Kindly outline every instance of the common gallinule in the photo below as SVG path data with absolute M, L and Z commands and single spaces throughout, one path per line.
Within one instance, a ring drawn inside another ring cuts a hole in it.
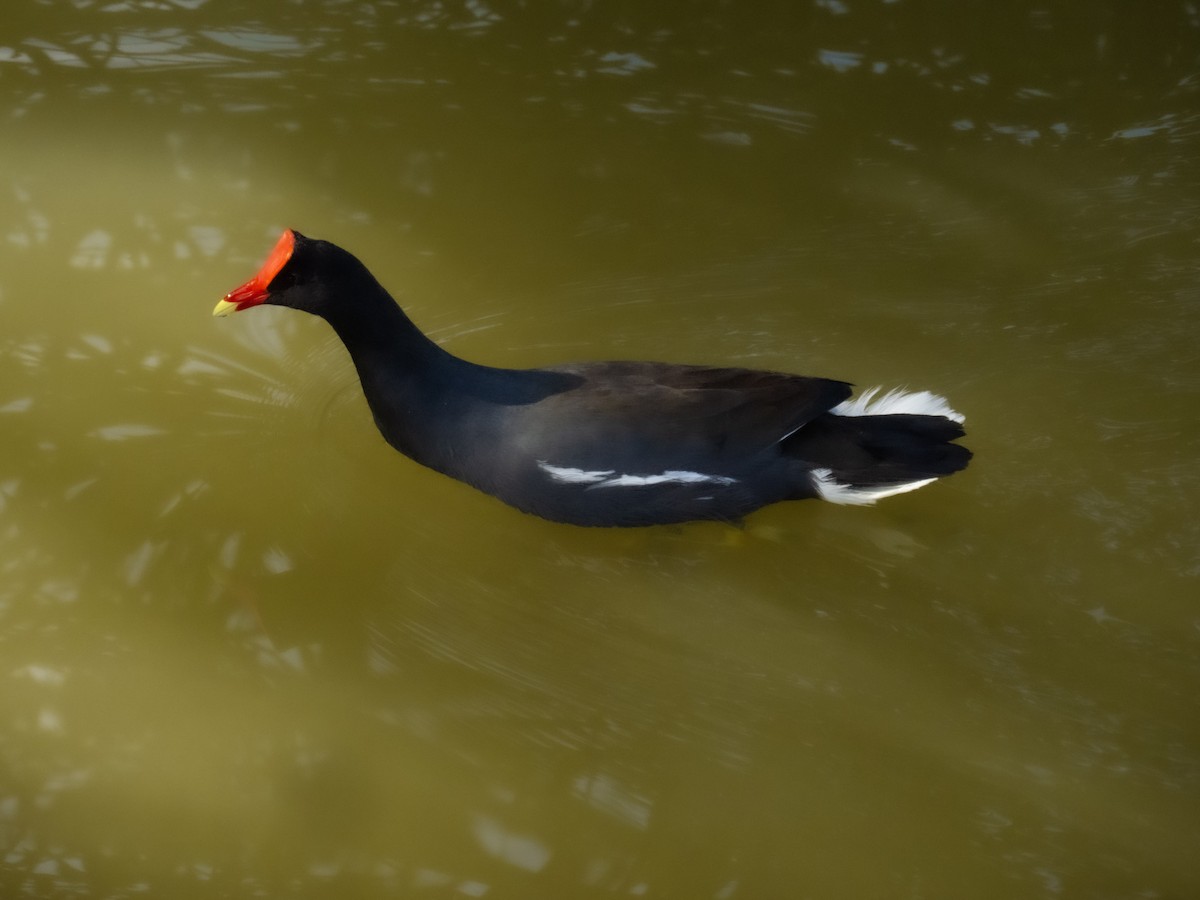
M 852 401 L 849 383 L 766 371 L 626 361 L 578 363 L 531 369 L 490 368 L 459 359 L 424 336 L 359 260 L 340 247 L 287 230 L 257 275 L 216 304 L 215 316 L 267 303 L 297 309 L 325 318 L 349 350 L 377 426 L 388 443 L 413 460 L 473 486 L 521 510 L 555 521 L 592 526 L 636 526 L 707 519 L 733 521 L 776 501 L 817 497 L 840 504 L 866 504 L 920 487 L 967 466 L 971 451 L 951 442 L 963 435 L 963 417 L 933 393 L 868 390 Z

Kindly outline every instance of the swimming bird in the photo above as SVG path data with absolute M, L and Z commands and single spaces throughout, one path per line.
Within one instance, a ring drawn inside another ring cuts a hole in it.
M 639 526 L 700 520 L 739 521 L 754 510 L 779 501 L 815 498 L 841 504 L 865 505 L 919 488 L 966 467 L 972 453 L 954 441 L 964 434 L 962 417 L 943 398 L 928 391 L 868 390 L 851 400 L 852 385 L 838 380 L 740 368 L 629 361 L 584 362 L 523 369 L 488 367 L 456 357 L 424 335 L 365 266 L 347 250 L 286 229 L 257 274 L 217 303 L 217 317 L 265 304 L 301 310 L 326 320 L 348 350 L 379 432 L 391 446 L 414 461 L 470 485 L 518 509 L 554 521 L 586 526 Z

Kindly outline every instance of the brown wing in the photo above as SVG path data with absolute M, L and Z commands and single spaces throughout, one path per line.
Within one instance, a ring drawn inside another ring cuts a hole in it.
M 558 396 L 564 399 L 575 395 L 571 405 L 588 409 L 591 417 L 577 424 L 590 440 L 633 440 L 644 454 L 647 448 L 688 446 L 722 454 L 747 455 L 772 445 L 851 395 L 851 385 L 839 381 L 765 371 L 634 362 L 608 362 L 555 367 L 557 371 L 582 377 L 582 383 Z

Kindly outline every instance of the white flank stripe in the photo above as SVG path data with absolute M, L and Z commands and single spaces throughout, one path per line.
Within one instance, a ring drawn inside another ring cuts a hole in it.
M 539 459 L 538 466 L 554 480 L 563 483 L 592 484 L 601 482 L 615 474 L 615 470 L 599 471 L 589 471 L 576 468 L 553 466 Z
M 601 482 L 597 487 L 641 486 L 666 483 L 695 484 L 701 483 L 727 485 L 736 483 L 737 479 L 731 477 L 707 475 L 702 473 L 680 470 L 669 470 L 659 474 L 642 476 L 624 475 Z
M 872 505 L 879 499 L 915 490 L 936 480 L 936 478 L 928 478 L 904 483 L 874 486 L 854 486 L 836 481 L 831 470 L 824 468 L 812 469 L 813 485 L 821 499 L 837 504 L 848 505 Z
M 929 391 L 911 392 L 896 388 L 876 398 L 881 388 L 873 387 L 863 392 L 856 398 L 842 402 L 830 410 L 832 414 L 843 416 L 864 416 L 906 414 L 944 417 L 959 423 L 965 422 L 965 417 L 952 409 L 946 399 Z
M 728 485 L 736 483 L 737 479 L 725 476 L 710 475 L 684 470 L 670 470 L 651 475 L 633 475 L 625 474 L 617 475 L 615 470 L 584 470 L 577 468 L 555 466 L 539 459 L 537 466 L 555 481 L 562 483 L 584 484 L 598 488 L 642 486 L 671 483 L 682 484 L 711 484 Z

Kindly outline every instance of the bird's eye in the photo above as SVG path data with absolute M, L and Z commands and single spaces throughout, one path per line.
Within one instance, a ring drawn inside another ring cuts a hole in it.
M 268 292 L 273 293 L 281 292 L 303 283 L 303 278 L 294 266 L 285 266 L 272 280 L 268 286 Z

